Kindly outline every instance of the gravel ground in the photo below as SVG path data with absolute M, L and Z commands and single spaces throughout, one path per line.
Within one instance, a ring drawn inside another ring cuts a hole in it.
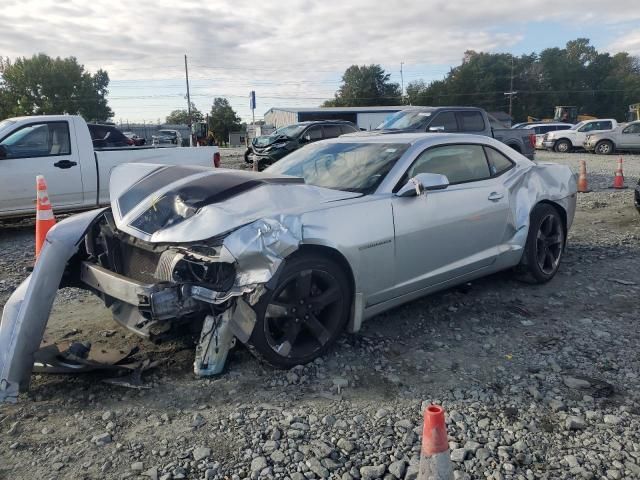
M 59 294 L 47 332 L 48 339 L 88 340 L 102 347 L 138 345 L 144 354 L 167 361 L 145 375 L 150 390 L 129 390 L 100 383 L 106 374 L 64 376 L 34 375 L 31 393 L 16 406 L 0 406 L 0 478 L 162 478 L 166 479 L 309 478 L 415 478 L 420 441 L 421 408 L 427 402 L 441 403 L 446 409 L 451 452 L 458 479 L 640 479 L 640 331 L 637 327 L 640 260 L 640 218 L 632 205 L 632 190 L 608 191 L 618 156 L 540 154 L 537 160 L 561 162 L 578 171 L 578 159 L 586 159 L 592 193 L 579 195 L 576 218 L 560 272 L 551 283 L 541 286 L 522 285 L 505 272 L 419 300 L 371 319 L 357 335 L 344 335 L 329 353 L 312 364 L 280 372 L 259 364 L 244 348 L 234 350 L 227 373 L 213 380 L 195 379 L 191 372 L 193 354 L 190 340 L 155 346 L 117 328 L 97 299 L 69 288 Z M 0 228 L 0 307 L 32 265 L 33 235 L 29 222 Z M 624 156 L 627 185 L 634 185 L 640 175 L 640 156 Z M 223 166 L 242 167 L 242 150 L 223 150 Z

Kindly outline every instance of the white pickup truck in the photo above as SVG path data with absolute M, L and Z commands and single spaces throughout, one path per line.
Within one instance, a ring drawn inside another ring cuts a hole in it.
M 580 122 L 568 130 L 562 130 L 552 131 L 546 134 L 542 143 L 545 149 L 563 153 L 570 152 L 576 149 L 582 149 L 585 140 L 588 134 L 598 133 L 611 131 L 618 127 L 618 122 L 614 119 L 594 119 Z
M 87 209 L 110 203 L 108 188 L 111 171 L 118 164 L 144 162 L 177 165 L 195 165 L 211 167 L 219 165 L 220 155 L 217 147 L 178 148 L 130 147 L 103 149 L 94 149 L 89 130 L 84 120 L 80 116 L 63 115 L 16 117 L 0 122 L 0 219 L 29 216 L 35 214 L 35 179 L 38 174 L 45 176 L 54 211 L 59 212 Z

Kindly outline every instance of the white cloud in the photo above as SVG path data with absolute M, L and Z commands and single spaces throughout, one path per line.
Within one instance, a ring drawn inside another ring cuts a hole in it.
M 212 99 L 198 95 L 228 95 L 246 117 L 246 94 L 254 86 L 260 96 L 289 97 L 289 100 L 273 98 L 270 103 L 317 104 L 335 91 L 341 72 L 352 63 L 380 63 L 397 71 L 400 60 L 409 65 L 423 65 L 423 72 L 441 77 L 444 70 L 434 71 L 429 65 L 457 65 L 465 50 L 506 51 L 521 40 L 527 22 L 562 21 L 593 26 L 640 20 L 640 11 L 633 0 L 612 0 L 605 3 L 594 0 L 556 2 L 551 0 L 435 0 L 341 1 L 281 0 L 263 3 L 245 0 L 186 1 L 146 0 L 135 2 L 120 0 L 86 2 L 81 0 L 4 0 L 0 25 L 0 55 L 15 57 L 42 52 L 56 56 L 75 56 L 90 69 L 105 68 L 110 74 L 116 115 L 134 116 L 148 110 L 147 119 L 165 115 L 167 107 L 183 105 L 183 54 L 188 53 L 196 103 L 206 108 Z M 629 40 L 619 47 L 639 50 L 638 44 Z M 163 79 L 169 87 L 162 89 L 148 79 Z M 120 100 L 116 97 L 136 95 L 149 97 L 136 100 Z M 133 88 L 123 90 L 122 79 Z

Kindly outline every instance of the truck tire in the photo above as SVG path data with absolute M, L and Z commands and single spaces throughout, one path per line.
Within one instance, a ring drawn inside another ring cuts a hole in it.
M 604 155 L 608 155 L 613 154 L 615 150 L 614 146 L 612 142 L 607 140 L 602 140 L 604 141 L 601 141 L 596 144 L 594 152 L 598 154 Z
M 571 143 L 567 140 L 565 139 L 561 139 L 556 142 L 554 146 L 554 151 L 560 153 L 567 153 L 571 151 L 572 147 Z

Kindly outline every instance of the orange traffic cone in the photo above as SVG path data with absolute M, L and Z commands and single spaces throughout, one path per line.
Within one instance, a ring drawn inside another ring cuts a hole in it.
M 47 185 L 45 179 L 41 174 L 36 177 L 37 189 L 36 218 L 36 228 L 35 239 L 36 243 L 35 250 L 37 260 L 45 240 L 48 231 L 54 226 L 56 222 L 47 190 Z
M 623 160 L 621 156 L 618 161 L 618 166 L 615 172 L 614 180 L 613 185 L 609 188 L 618 189 L 623 189 L 628 188 L 624 185 L 623 162 Z
M 588 184 L 586 170 L 586 163 L 584 160 L 580 160 L 580 166 L 577 191 L 581 193 L 587 193 L 592 191 L 588 188 Z
M 449 450 L 444 408 L 437 405 L 429 405 L 424 412 L 424 419 L 422 445 L 420 457 L 419 473 L 418 480 L 453 480 L 453 470 Z

